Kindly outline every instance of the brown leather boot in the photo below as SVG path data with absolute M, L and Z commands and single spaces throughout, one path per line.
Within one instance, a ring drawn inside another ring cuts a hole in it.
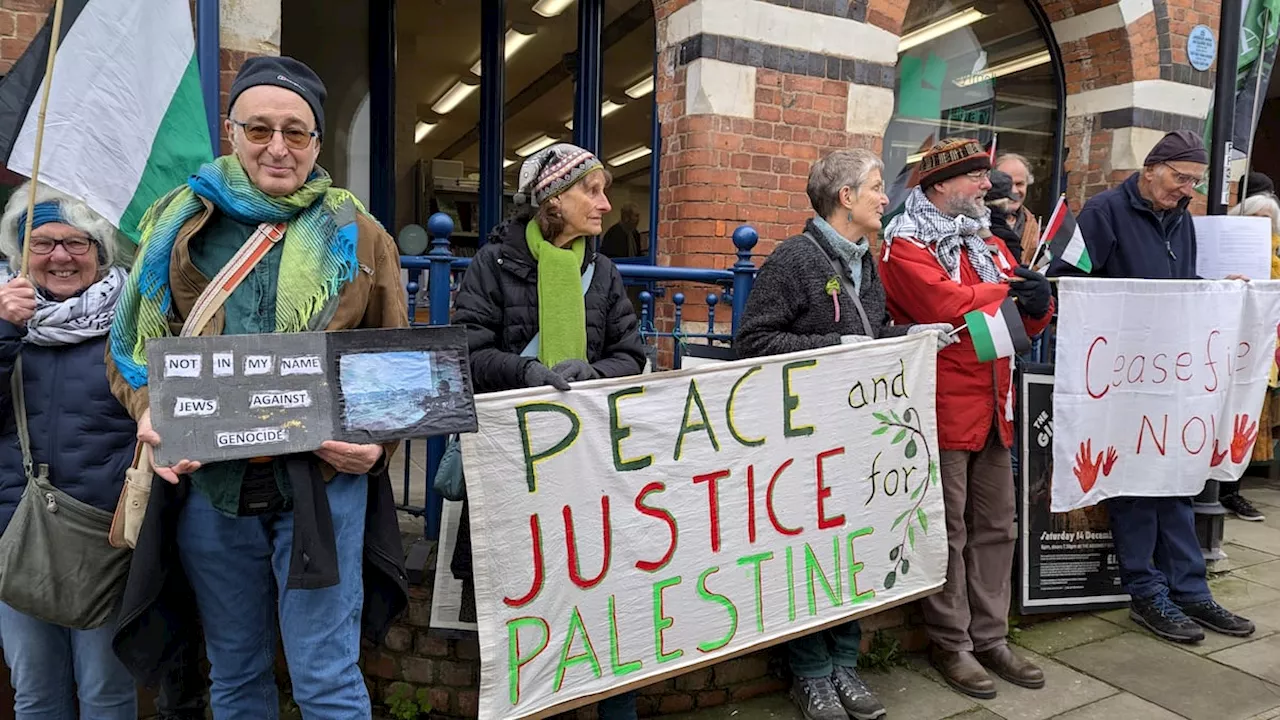
M 996 697 L 996 689 L 993 681 L 972 653 L 967 651 L 946 651 L 931 645 L 929 657 L 931 664 L 939 671 L 947 683 L 960 692 L 979 699 L 990 699 Z
M 975 653 L 975 657 L 982 665 L 996 673 L 1001 678 L 1013 684 L 1032 689 L 1044 688 L 1045 682 L 1043 671 L 1032 663 L 1014 653 L 1006 643 L 984 651 Z

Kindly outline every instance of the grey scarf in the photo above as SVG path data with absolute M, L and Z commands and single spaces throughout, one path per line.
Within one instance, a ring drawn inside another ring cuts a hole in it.
M 860 293 L 860 285 L 862 274 L 862 260 L 869 248 L 868 243 L 864 237 L 856 242 L 850 241 L 838 232 L 831 224 L 821 217 L 814 217 L 814 224 L 824 238 L 837 254 L 848 269 L 854 285 L 854 295 Z
M 885 232 L 885 244 L 890 245 L 894 237 L 911 237 L 932 246 L 935 257 L 954 282 L 960 283 L 959 259 L 962 249 L 968 256 L 971 264 L 984 282 L 1000 282 L 1001 275 L 991 257 L 986 242 L 978 235 L 984 224 L 981 220 L 962 215 L 955 217 L 946 215 L 929 201 L 921 188 L 917 185 L 906 198 L 905 211 L 891 220 Z
M 124 287 L 127 273 L 122 267 L 112 267 L 103 278 L 75 296 L 62 301 L 57 301 L 47 298 L 42 291 L 37 291 L 37 306 L 34 316 L 27 321 L 24 341 L 41 346 L 56 346 L 76 344 L 108 334 L 114 317 L 116 306 Z M 14 277 L 6 272 L 0 279 L 0 284 L 6 283 Z

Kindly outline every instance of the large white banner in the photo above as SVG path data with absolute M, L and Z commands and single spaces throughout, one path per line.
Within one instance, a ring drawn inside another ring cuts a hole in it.
M 481 718 L 541 717 L 934 592 L 945 582 L 947 540 L 936 444 L 934 338 L 926 335 L 731 363 L 678 372 L 583 383 L 566 394 L 539 388 L 476 397 L 480 431 L 463 439 L 471 519 L 482 664 Z
M 1280 281 L 1231 282 L 1063 278 L 1060 282 L 1060 308 L 1053 402 L 1055 419 L 1052 510 L 1060 513 L 1118 496 L 1193 496 L 1201 491 L 1206 479 L 1235 480 L 1244 472 L 1259 434 L 1268 442 L 1270 430 L 1258 419 L 1280 329 Z

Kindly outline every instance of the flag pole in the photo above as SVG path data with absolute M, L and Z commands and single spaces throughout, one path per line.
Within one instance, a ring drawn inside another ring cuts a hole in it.
M 33 153 L 31 180 L 27 206 L 22 257 L 22 274 L 29 277 L 30 238 L 33 228 L 33 220 L 37 181 L 39 173 L 42 143 L 45 126 L 46 111 L 49 99 L 56 54 L 59 46 L 62 15 L 65 0 L 56 0 L 54 10 L 49 49 L 44 80 L 44 87 L 38 117 Z
M 1251 117 L 1248 132 L 1248 151 L 1246 155 L 1244 175 L 1241 179 L 1241 188 L 1238 196 L 1243 199 L 1248 196 L 1248 177 L 1254 146 L 1254 136 L 1261 110 L 1260 94 L 1264 67 L 1266 59 L 1267 43 L 1271 22 L 1271 13 L 1264 7 L 1262 11 L 1264 20 L 1263 29 L 1259 43 L 1259 53 L 1257 61 L 1257 68 L 1253 98 L 1254 105 L 1251 109 Z

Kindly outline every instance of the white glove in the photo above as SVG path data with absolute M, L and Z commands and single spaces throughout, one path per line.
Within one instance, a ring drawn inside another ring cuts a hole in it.
M 861 335 L 852 335 L 842 335 L 840 341 L 842 345 L 852 345 L 872 340 L 871 336 Z
M 932 323 L 930 324 L 919 324 L 911 326 L 907 331 L 907 335 L 912 335 L 927 332 L 935 332 L 937 341 L 937 350 L 941 350 L 959 341 L 953 334 L 954 328 L 950 323 Z

